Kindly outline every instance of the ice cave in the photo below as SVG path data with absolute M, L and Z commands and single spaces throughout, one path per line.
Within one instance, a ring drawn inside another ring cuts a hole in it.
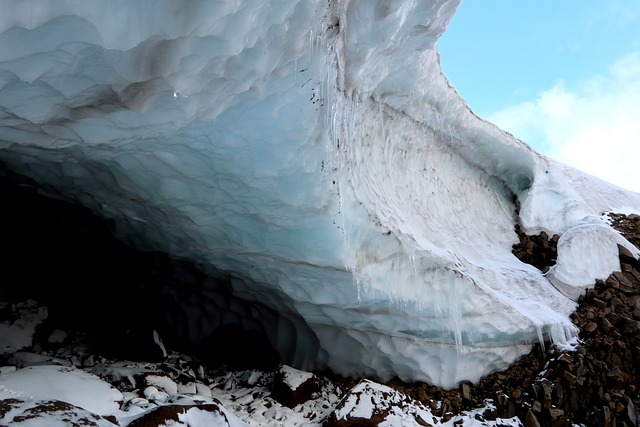
M 441 71 L 437 44 L 460 0 L 228 0 L 179 2 L 168 0 L 112 1 L 22 0 L 0 15 L 0 157 L 2 177 L 54 200 L 80 206 L 112 224 L 108 232 L 129 247 L 197 265 L 200 272 L 176 268 L 174 282 L 147 280 L 124 288 L 121 278 L 101 282 L 85 281 L 71 289 L 45 280 L 55 266 L 45 261 L 64 246 L 39 247 L 23 241 L 23 251 L 13 258 L 32 258 L 31 268 L 42 270 L 38 285 L 20 275 L 2 285 L 58 297 L 72 294 L 89 317 L 105 300 L 117 305 L 118 293 L 139 292 L 138 306 L 164 336 L 175 336 L 194 345 L 210 345 L 237 330 L 261 336 L 281 359 L 296 367 L 388 380 L 393 377 L 451 387 L 506 367 L 538 342 L 568 344 L 577 334 L 568 316 L 580 294 L 596 280 L 619 268 L 617 244 L 638 252 L 601 218 L 605 210 L 640 209 L 640 196 L 538 154 L 525 143 L 475 115 Z M 560 234 L 557 263 L 545 273 L 513 256 L 517 224 L 528 234 Z M 36 208 L 30 228 L 46 229 L 48 211 Z

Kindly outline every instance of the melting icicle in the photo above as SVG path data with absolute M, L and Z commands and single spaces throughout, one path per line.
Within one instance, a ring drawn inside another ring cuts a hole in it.
M 542 349 L 542 351 L 545 351 L 545 343 L 543 329 L 540 325 L 536 326 L 536 330 L 538 341 Z

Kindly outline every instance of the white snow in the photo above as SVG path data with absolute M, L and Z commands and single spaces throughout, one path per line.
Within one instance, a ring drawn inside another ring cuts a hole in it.
M 112 387 L 98 377 L 76 368 L 55 366 L 48 365 L 27 367 L 5 374 L 0 374 L 0 398 L 21 397 L 40 399 L 55 399 L 64 401 L 100 415 L 118 414 L 120 402 L 124 399 L 122 393 Z
M 170 252 L 209 266 L 231 278 L 235 296 L 279 312 L 282 317 L 259 319 L 270 339 L 287 363 L 300 369 L 329 368 L 338 373 L 385 379 L 424 380 L 447 388 L 505 367 L 541 340 L 569 343 L 576 333 L 569 319 L 576 292 L 617 266 L 611 248 L 617 240 L 605 223 L 585 229 L 584 224 L 613 208 L 640 209 L 640 197 L 535 153 L 528 145 L 473 114 L 441 72 L 436 44 L 456 9 L 459 0 L 394 1 L 390 2 L 300 0 L 193 2 L 176 9 L 172 1 L 76 1 L 10 0 L 0 19 L 0 160 L 16 172 L 47 185 L 53 195 L 86 205 L 102 216 L 116 220 L 119 235 L 143 248 Z M 556 269 L 548 277 L 511 255 L 517 222 L 528 232 L 563 233 Z M 224 305 L 203 291 L 185 290 L 180 315 L 170 316 L 173 330 L 196 343 L 202 341 L 221 324 L 206 308 Z M 574 275 L 586 259 L 602 262 Z M 256 320 L 232 311 L 239 324 Z
M 294 391 L 301 385 L 308 380 L 313 377 L 313 374 L 304 371 L 298 370 L 289 366 L 283 365 L 280 370 L 283 375 L 283 381 L 288 385 L 290 389 Z
M 244 427 L 249 425 L 240 420 L 238 417 L 226 411 L 222 414 L 208 412 L 197 408 L 192 408 L 187 410 L 184 414 L 179 414 L 179 423 L 174 422 L 169 425 L 177 427 L 181 426 L 190 427 L 206 427 L 215 426 Z
M 152 375 L 148 375 L 145 377 L 148 384 L 154 388 L 156 393 L 160 389 L 169 394 L 176 394 L 178 391 L 178 386 L 172 379 L 167 376 Z

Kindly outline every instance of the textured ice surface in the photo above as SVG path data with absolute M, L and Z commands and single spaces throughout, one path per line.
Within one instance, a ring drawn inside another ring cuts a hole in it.
M 301 369 L 326 368 L 345 374 L 427 381 L 447 387 L 505 367 L 539 340 L 565 342 L 576 333 L 567 317 L 575 305 L 571 291 L 617 267 L 611 235 L 599 214 L 618 208 L 640 209 L 640 197 L 537 154 L 529 146 L 474 115 L 441 73 L 436 45 L 459 1 L 253 1 L 245 0 L 176 2 L 170 1 L 13 1 L 0 16 L 0 158 L 10 169 L 47 185 L 51 194 L 82 203 L 103 216 L 117 220 L 120 236 L 142 247 L 164 250 L 206 264 L 232 282 L 234 295 L 256 305 L 252 308 L 232 306 L 222 323 L 259 322 L 286 362 Z M 539 270 L 520 262 L 511 253 L 518 221 L 527 232 L 565 233 L 551 283 Z M 191 298 L 181 297 L 180 314 L 167 314 L 174 330 L 198 343 L 219 326 L 206 314 L 226 303 L 211 297 L 206 290 L 162 290 L 166 293 L 199 292 Z M 602 260 L 599 268 L 572 275 L 584 259 Z M 276 318 L 263 316 L 264 306 L 280 313 Z

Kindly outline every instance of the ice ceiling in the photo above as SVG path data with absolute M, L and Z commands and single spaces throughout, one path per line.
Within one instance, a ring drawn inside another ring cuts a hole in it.
M 568 318 L 578 295 L 596 279 L 618 268 L 616 243 L 628 244 L 598 217 L 605 209 L 640 208 L 640 197 L 541 156 L 524 143 L 473 114 L 441 72 L 436 43 L 457 8 L 458 1 L 359 0 L 201 1 L 15 1 L 0 16 L 0 158 L 6 168 L 45 186 L 48 195 L 79 203 L 116 222 L 119 237 L 143 249 L 159 250 L 196 261 L 227 281 L 236 297 L 250 305 L 241 309 L 230 304 L 227 315 L 211 316 L 222 304 L 204 287 L 183 300 L 180 316 L 168 316 L 168 328 L 200 343 L 224 325 L 238 324 L 250 329 L 258 324 L 283 359 L 302 369 L 327 368 L 342 374 L 427 381 L 447 388 L 506 366 L 540 340 L 564 343 L 576 334 Z M 512 256 L 516 223 L 529 233 L 562 233 L 557 265 L 546 275 Z

